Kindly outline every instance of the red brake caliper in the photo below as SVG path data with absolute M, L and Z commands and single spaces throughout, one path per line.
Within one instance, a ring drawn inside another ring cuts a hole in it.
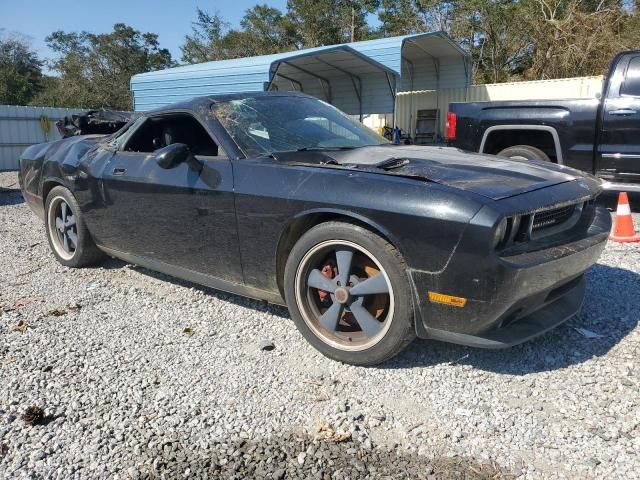
M 334 265 L 330 262 L 326 262 L 323 266 L 321 270 L 322 274 L 329 279 L 335 278 L 335 271 Z M 324 302 L 329 296 L 329 292 L 322 290 L 318 290 L 318 294 L 321 301 Z

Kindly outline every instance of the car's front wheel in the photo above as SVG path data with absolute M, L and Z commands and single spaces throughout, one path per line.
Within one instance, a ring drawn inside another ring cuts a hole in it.
M 104 258 L 104 254 L 95 245 L 87 229 L 79 206 L 73 194 L 66 187 L 59 186 L 52 188 L 47 196 L 45 204 L 45 226 L 49 244 L 52 251 L 57 260 L 62 264 L 69 267 L 81 267 L 95 264 Z
M 371 365 L 385 361 L 403 350 L 415 337 L 415 333 L 410 286 L 407 276 L 407 268 L 399 252 L 383 238 L 362 227 L 342 222 L 327 222 L 314 227 L 301 237 L 290 253 L 285 270 L 285 296 L 292 316 L 299 330 L 312 345 L 326 356 L 347 363 L 358 365 Z

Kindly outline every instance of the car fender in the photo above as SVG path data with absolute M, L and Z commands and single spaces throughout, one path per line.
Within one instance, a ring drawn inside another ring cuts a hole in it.
M 306 217 L 310 217 L 316 215 L 327 215 L 351 218 L 357 222 L 362 223 L 370 227 L 371 230 L 387 239 L 394 247 L 401 251 L 400 242 L 388 229 L 371 219 L 363 215 L 346 209 L 321 207 L 302 211 L 293 216 L 285 226 L 281 235 L 279 243 L 283 240 L 285 233 L 291 226 L 295 222 Z

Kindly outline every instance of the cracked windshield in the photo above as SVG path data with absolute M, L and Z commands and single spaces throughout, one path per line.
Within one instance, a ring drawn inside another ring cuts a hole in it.
M 365 146 L 389 144 L 387 140 L 344 114 L 334 107 L 316 99 L 294 96 L 262 96 L 215 103 L 212 108 L 215 115 L 246 155 L 250 157 L 272 154 L 276 152 L 334 149 L 351 149 Z

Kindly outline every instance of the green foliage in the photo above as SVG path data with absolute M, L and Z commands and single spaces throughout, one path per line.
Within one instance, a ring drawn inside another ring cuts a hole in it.
M 425 31 L 425 26 L 420 16 L 420 5 L 414 0 L 382 0 L 380 12 L 378 14 L 378 18 L 381 24 L 379 30 L 379 34 L 384 37 L 388 37 L 408 34 L 419 33 Z
M 366 20 L 366 15 L 375 12 L 379 6 L 379 1 L 375 0 L 288 0 L 287 7 L 289 17 L 300 33 L 302 38 L 301 47 L 306 48 L 367 39 L 370 35 L 370 29 Z
M 40 90 L 42 86 L 42 63 L 31 49 L 26 41 L 20 38 L 0 36 L 0 104 L 23 105 L 29 103 Z
M 454 0 L 450 1 L 422 0 L 383 0 L 378 15 L 381 25 L 377 35 L 382 36 L 399 35 L 424 31 L 445 31 L 471 53 L 474 67 L 474 82 L 480 83 L 604 74 L 614 54 L 622 50 L 640 48 L 640 24 L 637 3 L 630 4 L 621 0 Z
M 640 31 L 634 6 L 633 11 L 621 0 L 295 0 L 288 0 L 286 13 L 264 5 L 258 5 L 246 11 L 239 29 L 231 29 L 217 12 L 212 15 L 198 9 L 192 36 L 188 36 L 182 49 L 184 61 L 189 63 L 273 53 L 359 40 L 424 32 L 443 31 L 449 34 L 469 52 L 473 61 L 473 74 L 475 83 L 491 83 L 518 80 L 602 74 L 614 54 L 620 50 L 640 47 Z M 380 26 L 374 30 L 367 22 L 367 15 L 377 14 Z
M 124 24 L 119 23 L 114 25 L 112 33 L 99 34 L 56 31 L 46 38 L 47 44 L 59 56 L 51 63 L 52 70 L 59 74 L 59 79 L 48 81 L 48 88 L 35 100 L 39 103 L 47 103 L 54 106 L 60 106 L 94 108 L 102 107 L 125 110 L 131 109 L 131 99 L 129 89 L 129 83 L 132 75 L 143 72 L 162 69 L 175 65 L 168 50 L 160 48 L 157 35 L 152 33 L 142 33 Z
M 286 15 L 277 9 L 264 4 L 258 4 L 246 11 L 240 23 L 240 29 L 231 29 L 217 11 L 212 14 L 198 8 L 196 14 L 197 18 L 193 25 L 191 34 L 186 36 L 184 45 L 181 46 L 183 62 L 191 63 L 276 53 L 311 47 L 368 39 L 372 33 L 366 20 L 366 15 L 376 12 L 379 5 L 379 0 L 288 0 Z
M 445 31 L 472 54 L 474 81 L 480 83 L 604 74 L 613 55 L 621 50 L 640 49 L 640 0 L 448 0 L 288 0 L 286 13 L 262 3 L 246 10 L 238 28 L 233 28 L 216 12 L 212 14 L 198 8 L 192 30 L 181 47 L 183 62 L 191 63 L 275 53 L 323 45 L 422 32 Z M 55 31 L 46 40 L 57 56 L 48 64 L 55 76 L 44 76 L 42 70 L 43 62 L 22 38 L 0 36 L 0 103 L 71 107 L 131 109 L 129 86 L 132 75 L 176 65 L 167 49 L 160 48 L 157 34 L 140 32 L 119 22 L 111 32 L 102 34 Z M 378 26 L 373 29 L 367 19 L 377 14 Z
M 210 14 L 200 9 L 197 10 L 197 20 L 194 22 L 191 35 L 186 36 L 185 43 L 181 48 L 182 52 L 182 60 L 188 63 L 197 63 L 207 61 L 277 53 L 296 49 L 300 41 L 296 27 L 291 21 L 289 17 L 282 14 L 280 10 L 261 4 L 247 10 L 241 21 L 241 30 L 230 29 L 228 23 L 224 21 L 218 12 Z

